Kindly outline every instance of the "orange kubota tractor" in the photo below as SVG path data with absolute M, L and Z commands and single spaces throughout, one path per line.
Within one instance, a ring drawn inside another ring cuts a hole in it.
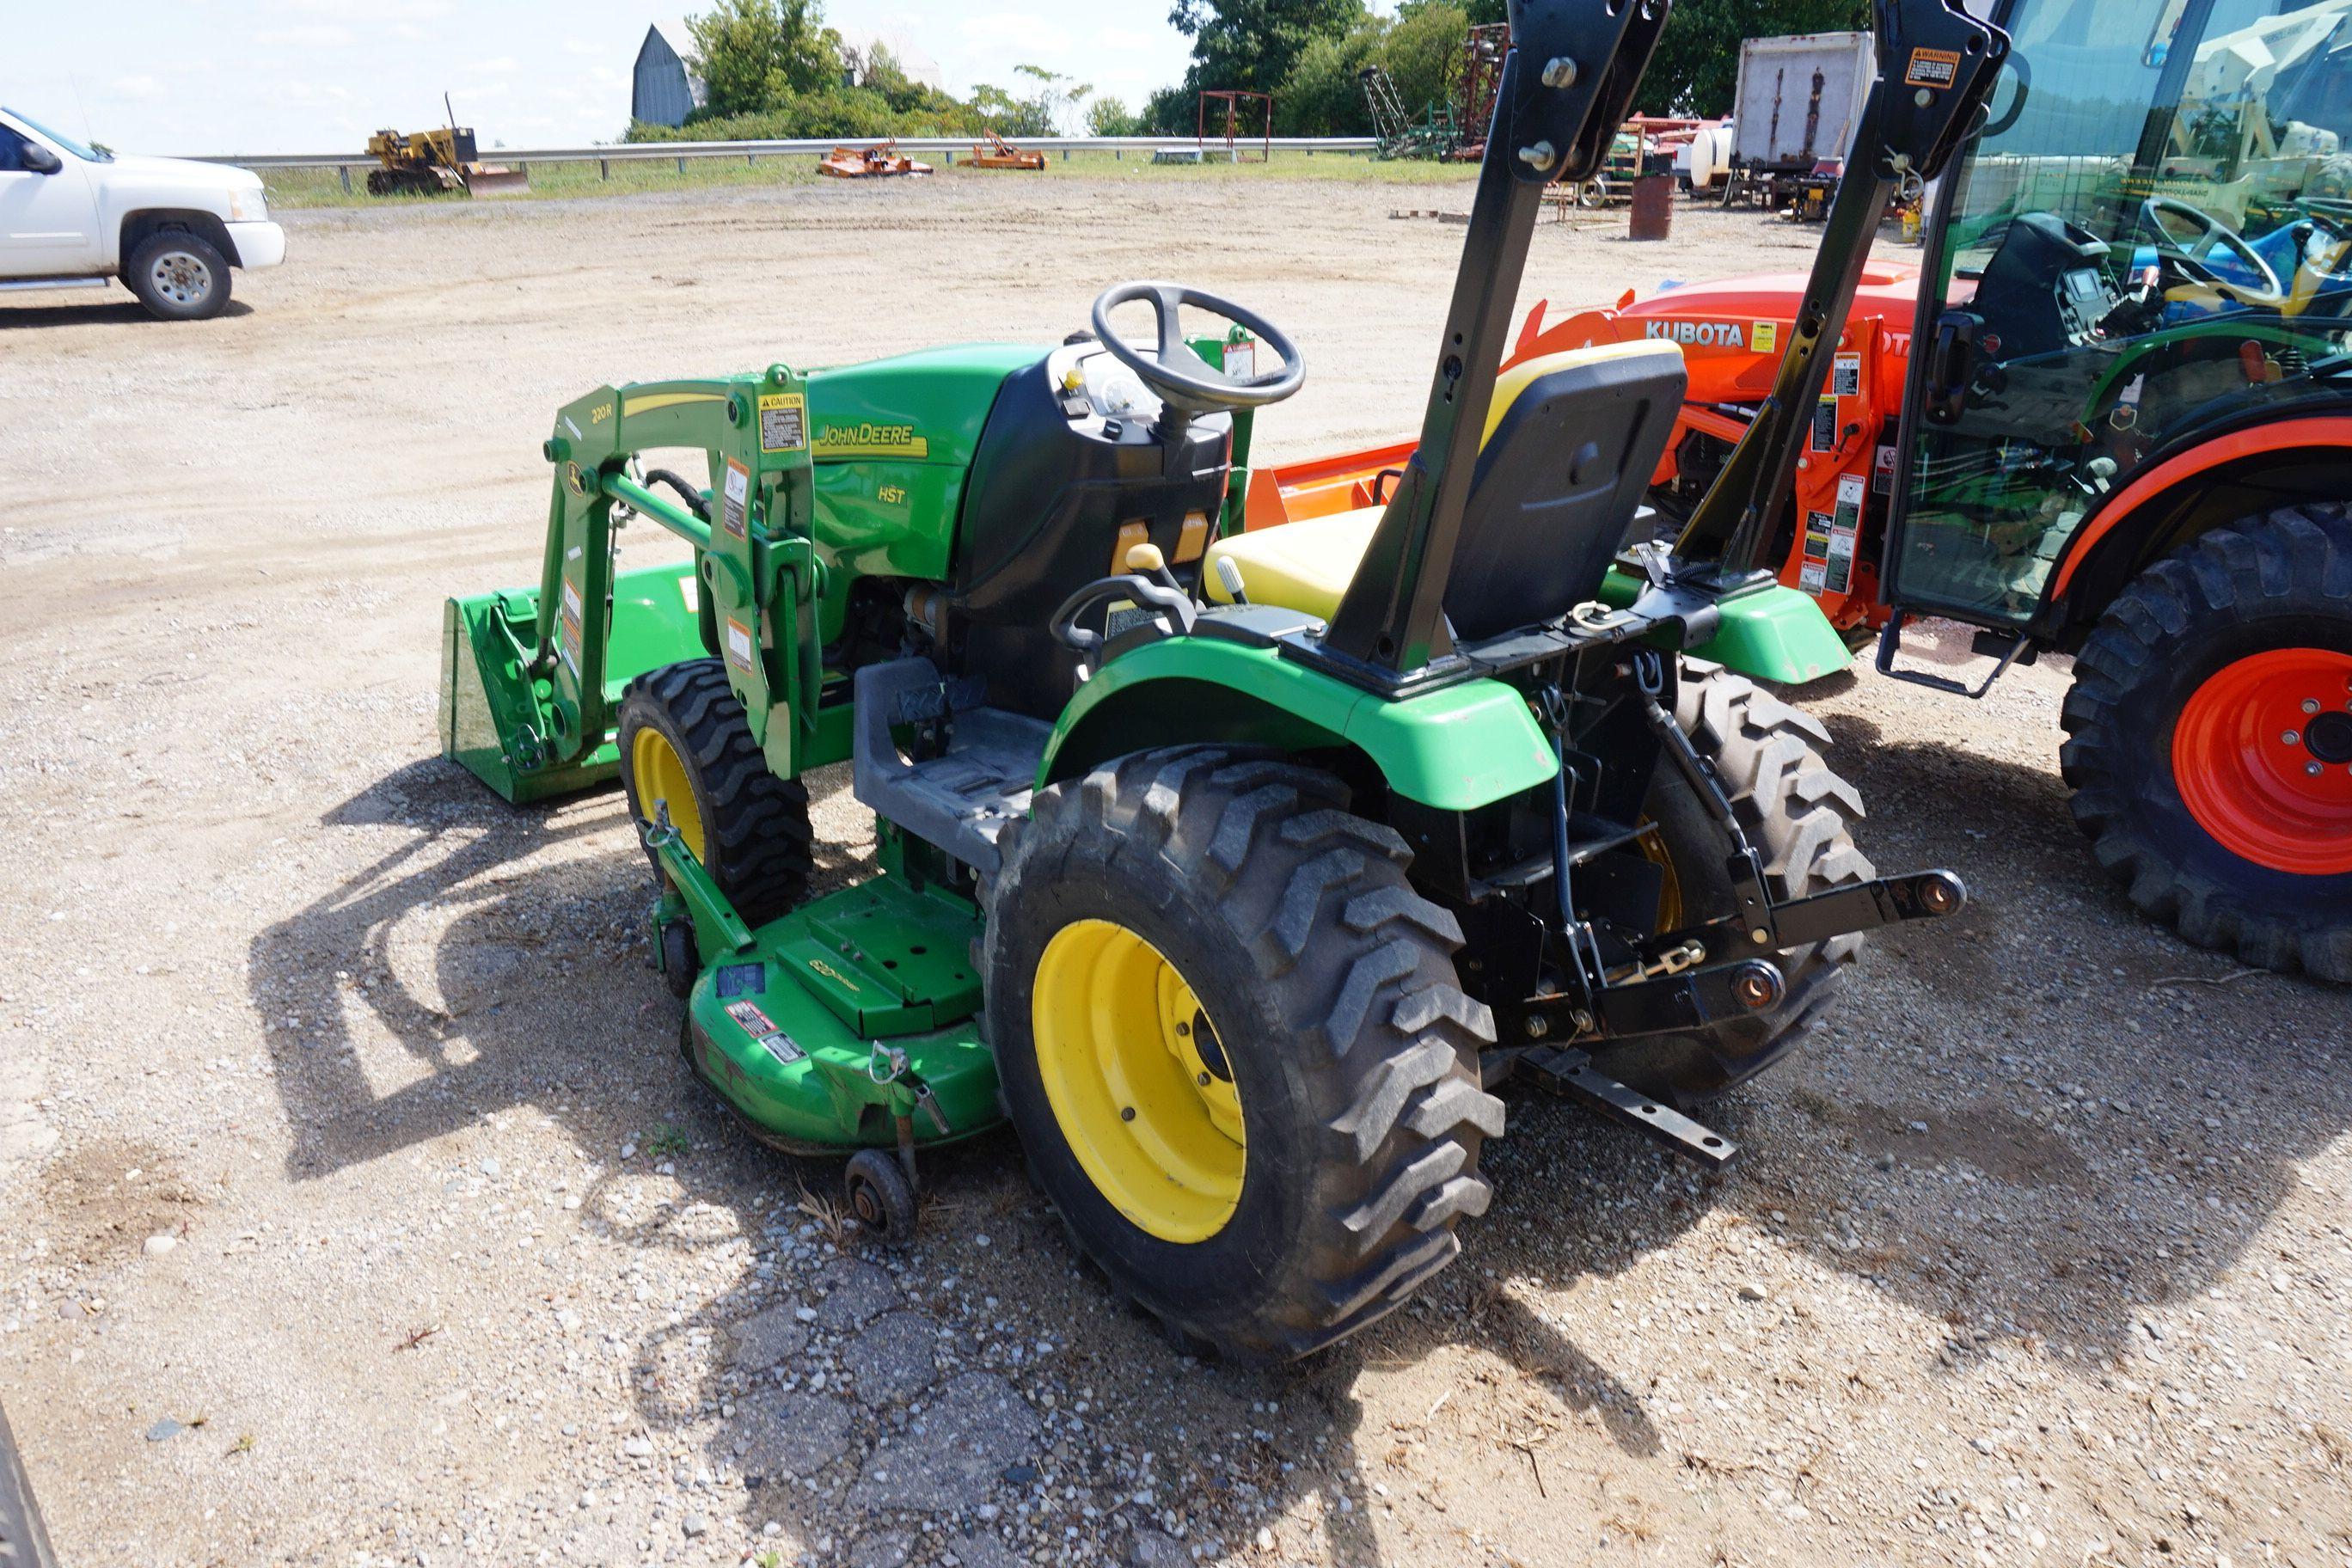
M 1616 339 L 1664 339 L 1684 348 L 1689 390 L 1651 489 L 1660 525 L 1685 555 L 1718 548 L 1815 595 L 1856 647 L 1874 637 L 1881 673 L 1972 698 L 2045 648 L 2076 656 L 2060 756 L 2074 814 L 2099 861 L 2148 915 L 2254 964 L 2352 982 L 2352 0 L 2003 0 L 1994 16 L 2016 39 L 2005 88 L 1935 193 L 1920 264 L 1872 264 L 1859 273 L 1843 337 L 1805 385 L 1782 363 L 1794 340 L 1837 313 L 1802 273 L 1664 289 L 1550 321 L 1541 303 L 1526 319 L 1509 363 Z M 1250 527 L 1383 501 L 1414 451 L 1411 443 L 1254 470 L 1246 511 Z M 1901 667 L 1906 618 L 1926 615 L 1969 624 L 1991 671 L 1977 685 Z M 1807 449 L 1785 473 L 1744 459 L 1743 437 L 1773 398 L 1814 410 Z M 1717 473 L 1749 468 L 1745 505 L 1698 504 Z M 1882 219 L 1844 202 L 1830 230 Z

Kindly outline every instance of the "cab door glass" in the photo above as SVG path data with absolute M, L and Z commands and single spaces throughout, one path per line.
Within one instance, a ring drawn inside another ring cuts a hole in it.
M 1993 624 L 2028 621 L 2074 531 L 2098 504 L 2168 448 L 2294 403 L 2352 391 L 2352 5 L 2334 0 L 2294 6 L 2284 0 L 2018 0 L 2008 19 L 2016 47 L 1984 132 L 1953 169 L 1950 216 L 1926 265 L 1939 310 L 1922 322 L 1905 526 L 1897 544 L 1892 593 L 1898 602 Z

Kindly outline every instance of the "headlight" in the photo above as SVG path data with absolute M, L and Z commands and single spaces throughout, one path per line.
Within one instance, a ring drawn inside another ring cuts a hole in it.
M 230 222 L 258 222 L 267 220 L 268 212 L 264 191 L 259 187 L 232 189 L 229 198 Z

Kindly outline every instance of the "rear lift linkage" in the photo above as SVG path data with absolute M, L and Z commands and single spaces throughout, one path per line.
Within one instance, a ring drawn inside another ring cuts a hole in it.
M 1528 1042 L 1511 1047 L 1513 1068 L 1710 1168 L 1720 1168 L 1738 1152 L 1735 1144 L 1700 1123 L 1599 1071 L 1580 1044 L 1687 1029 L 1780 1005 L 1788 989 L 1780 968 L 1764 954 L 1907 921 L 1945 917 L 1965 905 L 1967 889 L 1956 875 L 1941 870 L 1870 880 L 1780 904 L 1769 896 L 1762 860 L 1742 827 L 1715 771 L 1664 708 L 1664 666 L 1657 652 L 1643 647 L 1631 655 L 1630 672 L 1641 695 L 1644 720 L 1707 813 L 1734 847 L 1725 868 L 1739 910 L 1733 915 L 1661 934 L 1642 944 L 1634 962 L 1607 970 L 1591 924 L 1574 910 L 1569 803 L 1574 770 L 1564 747 L 1568 699 L 1554 685 L 1536 694 L 1553 732 L 1560 770 L 1555 782 L 1553 837 L 1554 879 L 1562 929 L 1563 988 L 1530 996 L 1497 1021 L 1504 1037 Z M 1711 954 L 1752 950 L 1708 967 Z

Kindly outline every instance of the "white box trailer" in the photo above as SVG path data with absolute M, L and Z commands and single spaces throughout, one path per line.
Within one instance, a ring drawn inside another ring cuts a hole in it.
M 1732 155 L 1737 166 L 1759 174 L 1809 174 L 1819 161 L 1845 159 L 1850 150 L 1854 126 L 1874 77 L 1873 41 L 1868 32 L 1827 32 L 1748 39 L 1743 42 L 1733 121 Z

